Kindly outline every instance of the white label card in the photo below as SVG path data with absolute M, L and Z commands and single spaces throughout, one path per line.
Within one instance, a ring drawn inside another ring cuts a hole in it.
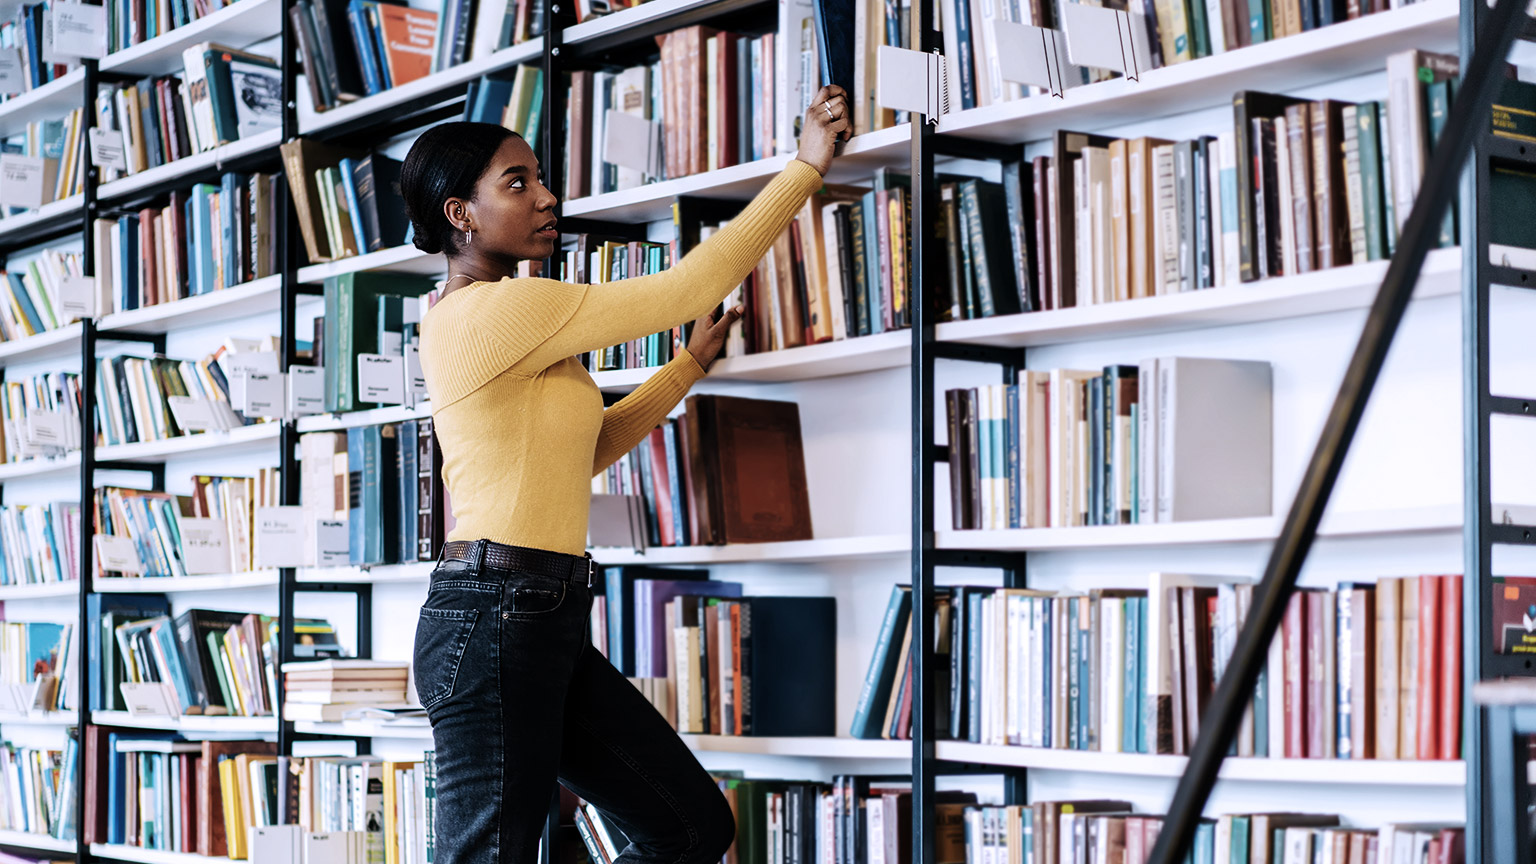
M 121 682 L 120 687 L 127 708 L 131 716 L 173 716 L 177 714 L 170 684 L 151 682 Z
M 0 48 L 0 91 L 8 95 L 19 94 L 26 89 L 25 79 L 19 49 L 12 47 Z
M 357 358 L 359 401 L 395 405 L 404 404 L 405 361 L 403 356 L 389 356 L 374 354 L 359 354 Z
M 44 160 L 40 157 L 31 157 L 8 153 L 0 155 L 0 205 L 36 208 L 42 206 L 44 189 Z
M 228 540 L 228 526 L 223 519 L 207 518 L 180 517 L 179 522 L 183 548 L 182 552 L 184 565 L 189 575 L 223 574 L 231 571 L 231 552 Z
M 233 388 L 232 393 L 239 391 L 239 397 L 235 401 L 235 406 L 238 411 L 249 416 L 282 418 L 285 402 L 285 376 L 275 373 L 248 373 L 235 375 L 235 382 L 243 383 L 243 387 Z
M 27 414 L 26 419 L 26 436 L 28 444 L 45 447 L 65 447 L 68 441 L 69 435 L 65 414 L 54 411 Z
M 95 277 L 80 275 L 65 275 L 59 283 L 59 297 L 64 319 L 81 319 L 95 317 L 96 313 L 97 285 Z
M 19 701 L 23 700 L 28 709 L 46 711 L 52 709 L 52 696 L 56 693 L 53 684 L 55 675 L 45 673 L 40 675 L 19 695 Z
M 321 567 L 348 566 L 350 562 L 348 522 L 341 520 L 317 520 L 315 527 L 315 558 L 316 566 Z
M 322 413 L 324 408 L 324 385 L 323 368 L 318 366 L 293 366 L 289 368 L 288 407 L 291 415 L 296 416 Z
M 93 126 L 89 131 L 92 164 L 104 168 L 110 168 L 122 171 L 127 171 L 127 162 L 122 133 L 117 130 L 110 130 Z
M 427 391 L 423 372 L 421 366 L 418 345 L 412 344 L 404 347 L 403 357 L 405 361 L 407 404 L 413 406 L 427 400 Z
M 611 164 L 641 172 L 654 177 L 661 175 L 661 124 L 618 110 L 608 109 L 605 116 L 605 132 L 603 145 L 603 160 Z
M 167 400 L 177 424 L 183 431 L 205 431 L 223 429 L 224 425 L 212 401 L 183 396 L 170 396 Z
M 236 375 L 242 372 L 268 374 L 278 374 L 279 368 L 278 353 L 271 351 L 252 351 L 229 354 L 220 362 L 230 376 Z
M 45 35 L 45 50 L 51 45 L 51 51 L 45 51 L 43 60 L 61 62 L 68 58 L 103 58 L 106 53 L 106 7 L 67 2 L 50 4 L 47 11 L 47 18 L 51 19 L 51 40 Z
M 304 555 L 304 508 L 297 506 L 259 507 L 255 510 L 254 566 L 258 569 L 305 566 Z
M 137 548 L 133 542 L 125 536 L 96 534 L 94 538 L 96 556 L 103 570 L 140 575 L 144 574 L 144 567 L 140 559 Z

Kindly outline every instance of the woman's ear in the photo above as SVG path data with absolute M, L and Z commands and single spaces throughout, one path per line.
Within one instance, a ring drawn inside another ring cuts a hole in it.
M 455 197 L 445 199 L 443 206 L 443 212 L 445 217 L 454 230 L 462 233 L 473 229 L 473 221 L 469 203 L 463 199 Z

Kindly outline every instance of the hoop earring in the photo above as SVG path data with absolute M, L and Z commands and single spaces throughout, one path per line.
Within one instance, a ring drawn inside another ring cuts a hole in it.
M 467 246 L 472 244 L 472 229 L 467 228 L 465 232 L 466 238 L 465 242 Z

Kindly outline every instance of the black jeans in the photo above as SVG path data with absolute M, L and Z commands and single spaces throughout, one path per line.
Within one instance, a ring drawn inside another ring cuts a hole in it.
M 435 861 L 441 864 L 532 864 L 557 781 L 589 802 L 631 839 L 615 864 L 702 864 L 720 860 L 734 837 L 734 820 L 721 792 L 663 717 L 591 644 L 588 620 L 593 592 L 583 584 L 472 563 L 445 560 L 434 569 L 415 637 L 414 664 L 417 693 L 432 722 L 436 763 Z

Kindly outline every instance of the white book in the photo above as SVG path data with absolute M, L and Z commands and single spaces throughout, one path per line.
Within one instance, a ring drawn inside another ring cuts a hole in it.
M 1174 196 L 1173 145 L 1160 145 L 1152 149 L 1153 194 L 1151 218 L 1153 226 L 1153 295 L 1161 295 L 1178 291 L 1177 218 Z
M 318 672 L 348 670 L 378 670 L 401 674 L 412 665 L 407 661 L 395 661 L 353 658 L 333 658 L 313 661 L 293 661 L 282 663 L 282 672 L 287 673 Z M 328 437 L 333 433 L 310 433 Z
M 1042 371 L 1024 370 L 1019 373 L 1017 389 L 1019 402 L 1018 413 L 1020 420 L 1017 432 L 1020 457 L 1021 485 L 1020 528 L 1042 528 L 1050 525 L 1047 482 L 1049 457 L 1048 442 L 1048 390 L 1050 374 Z
M 1266 678 L 1267 690 L 1266 697 L 1268 737 L 1267 750 L 1268 758 L 1281 758 L 1286 755 L 1285 738 L 1286 721 L 1284 672 L 1285 668 L 1283 636 L 1278 629 L 1268 649 L 1266 665 Z
M 822 254 L 829 309 L 830 323 L 834 342 L 847 339 L 846 297 L 844 286 L 845 273 L 837 231 L 839 214 L 852 208 L 849 202 L 833 202 L 822 208 L 819 214 L 821 232 Z
M 1321 642 L 1323 694 L 1337 694 L 1338 648 L 1336 618 L 1336 607 L 1332 601 L 1333 593 L 1329 591 L 1322 605 Z M 1325 751 L 1320 758 L 1336 758 L 1336 713 L 1325 706 L 1321 712 L 1322 726 L 1322 739 Z M 1343 661 L 1347 667 L 1351 661 L 1347 655 Z
M 1206 20 L 1211 57 L 1227 51 L 1228 31 L 1228 23 L 1224 20 L 1222 0 L 1204 0 L 1206 11 Z M 1238 22 L 1231 22 L 1230 26 L 1234 27 L 1238 26 Z
M 1028 598 L 1012 593 L 1003 594 L 1006 618 L 1007 710 L 1007 726 L 1006 743 L 1014 746 L 1023 742 L 1024 706 L 1023 695 L 1026 690 L 1028 680 L 1023 659 L 1027 656 L 1023 621 L 1024 601 Z
M 1156 462 L 1159 451 L 1157 445 L 1157 402 L 1158 360 L 1150 359 L 1142 362 L 1138 369 L 1138 399 L 1137 510 L 1134 521 L 1139 524 L 1156 522 L 1157 480 Z
M 197 753 L 201 752 L 201 744 L 197 742 L 158 740 L 120 740 L 116 741 L 115 751 L 119 753 L 134 753 L 149 752 L 166 754 Z
M 1124 647 L 1124 599 L 1119 597 L 1102 597 L 1099 602 L 1100 611 L 1101 663 L 1099 678 L 1101 690 L 1099 736 L 1099 750 L 1106 752 L 1122 752 L 1122 714 L 1119 709 L 1122 703 L 1125 668 Z
M 1084 380 L 1095 377 L 1100 373 L 1082 370 L 1054 369 L 1049 374 L 1049 422 L 1048 461 L 1050 500 L 1049 527 L 1066 527 L 1081 524 L 1080 514 L 1074 508 L 1072 483 L 1076 417 L 1071 413 L 1074 403 L 1070 396 Z
M 1088 173 L 1086 155 L 1071 161 L 1072 178 L 1075 279 L 1075 291 L 1078 305 L 1085 306 L 1100 302 L 1095 286 L 1092 262 L 1092 236 L 1089 226 L 1091 222 L 1091 197 L 1088 191 Z
M 1277 116 L 1274 121 L 1277 150 L 1277 174 L 1279 189 L 1279 215 L 1282 252 L 1282 275 L 1293 275 L 1298 273 L 1298 256 L 1294 216 L 1295 210 L 1293 197 L 1291 156 L 1288 124 L 1284 116 Z
M 499 42 L 508 0 L 479 0 L 474 11 L 474 25 L 470 38 L 469 55 L 467 59 L 473 60 L 491 55 L 500 48 Z
M 1107 148 L 1090 147 L 1083 150 L 1083 160 L 1086 164 L 1088 200 L 1087 214 L 1089 218 L 1092 276 L 1094 293 L 1098 302 L 1111 302 L 1118 299 L 1115 292 L 1114 259 L 1111 224 L 1112 220 L 1109 152 Z
M 810 102 L 819 88 L 819 78 L 813 20 L 813 5 L 811 0 L 778 0 L 778 27 L 775 41 L 774 94 L 775 144 L 778 153 L 794 153 L 798 146 L 796 131 Z
M 1197 358 L 1161 358 L 1158 371 L 1158 417 L 1157 522 L 1268 516 L 1271 512 L 1272 368 L 1268 362 Z

